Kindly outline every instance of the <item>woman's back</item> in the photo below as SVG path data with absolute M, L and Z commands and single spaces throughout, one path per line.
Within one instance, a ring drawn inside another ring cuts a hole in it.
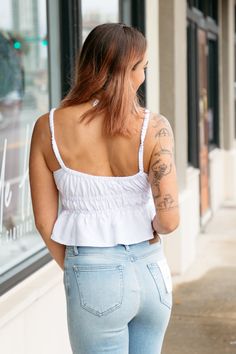
M 64 112 L 55 119 L 57 111 L 52 109 L 49 115 L 51 150 L 45 151 L 45 159 L 48 165 L 56 163 L 58 167 L 52 169 L 54 180 L 59 193 L 62 209 L 53 227 L 51 237 L 54 241 L 67 245 L 75 245 L 107 247 L 124 242 L 136 243 L 153 237 L 151 225 L 148 221 L 154 217 L 155 209 L 151 196 L 150 185 L 148 179 L 148 173 L 144 171 L 143 156 L 145 139 L 149 121 L 150 112 L 146 110 L 144 118 L 134 123 L 135 136 L 125 140 L 117 136 L 117 143 L 105 137 L 102 133 L 102 117 L 96 117 L 92 123 L 98 119 L 98 124 L 91 124 L 87 141 L 82 123 L 79 122 L 80 116 L 74 113 L 82 113 L 78 110 L 70 111 L 68 117 Z M 138 164 L 138 170 L 132 171 L 129 167 L 130 161 L 135 169 Z M 111 174 L 112 170 L 123 171 L 118 175 Z M 86 171 L 78 162 L 83 161 Z M 77 145 L 77 139 L 81 139 L 82 143 Z M 90 164 L 96 167 L 93 169 L 89 168 Z M 136 126 L 141 121 L 141 127 Z M 138 137 L 138 143 L 136 148 L 136 141 Z M 72 136 L 71 141 L 68 136 Z M 135 158 L 131 154 L 136 154 Z M 124 159 L 125 163 L 121 164 Z
M 141 132 L 143 122 L 143 118 L 133 118 L 132 126 L 133 134 L 131 139 L 120 135 L 113 137 L 106 136 L 102 133 L 103 121 L 103 115 L 98 116 L 86 125 L 85 122 L 80 122 L 80 116 L 92 106 L 88 103 L 74 107 L 70 107 L 57 110 L 54 113 L 54 124 L 55 138 L 60 154 L 65 165 L 71 169 L 92 175 L 115 176 L 129 176 L 138 173 L 138 152 L 140 144 Z M 147 173 L 154 142 L 153 134 L 151 134 L 152 128 L 149 124 L 144 146 L 144 169 Z M 60 167 L 50 144 L 46 144 L 44 152 L 47 163 L 50 169 L 54 171 Z M 47 116 L 43 116 L 44 131 L 50 131 L 47 127 L 48 121 Z

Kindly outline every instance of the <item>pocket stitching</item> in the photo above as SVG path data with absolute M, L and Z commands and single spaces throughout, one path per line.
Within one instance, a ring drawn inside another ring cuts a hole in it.
M 168 307 L 170 310 L 172 306 L 172 292 L 170 293 L 167 292 L 166 289 L 163 277 L 161 271 L 160 267 L 159 267 L 158 263 L 148 263 L 147 266 L 153 278 L 158 291 L 161 303 Z M 160 281 L 161 279 L 162 285 L 161 285 L 159 281 Z M 155 270 L 159 271 L 157 272 L 153 271 Z
M 123 266 L 121 265 L 104 265 L 98 264 L 100 265 L 74 265 L 73 267 L 76 277 L 80 298 L 81 307 L 88 311 L 100 317 L 114 311 L 120 307 L 122 303 L 123 299 L 123 292 L 124 288 L 123 281 Z M 84 297 L 81 289 L 82 285 L 81 281 L 80 280 L 79 273 L 89 271 L 93 271 L 95 272 L 102 269 L 111 270 L 118 270 L 119 272 L 120 286 L 119 297 L 120 301 L 115 304 L 104 311 L 99 311 L 89 306 L 84 299 Z

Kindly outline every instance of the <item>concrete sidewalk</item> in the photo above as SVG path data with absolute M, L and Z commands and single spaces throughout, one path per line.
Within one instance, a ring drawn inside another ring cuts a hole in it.
M 173 307 L 171 319 L 166 333 L 163 347 L 162 354 L 236 354 L 236 203 L 226 204 L 218 210 L 206 227 L 203 233 L 198 236 L 197 243 L 197 252 L 196 259 L 194 263 L 183 276 L 177 276 L 173 277 L 174 290 L 173 293 Z

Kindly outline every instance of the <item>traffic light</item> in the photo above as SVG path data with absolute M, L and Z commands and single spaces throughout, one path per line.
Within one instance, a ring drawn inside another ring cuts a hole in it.
M 48 44 L 48 43 L 47 39 L 43 39 L 41 42 L 43 46 L 47 46 Z
M 16 40 L 17 41 L 14 41 L 13 45 L 15 49 L 19 50 L 20 48 L 21 50 L 21 42 Z

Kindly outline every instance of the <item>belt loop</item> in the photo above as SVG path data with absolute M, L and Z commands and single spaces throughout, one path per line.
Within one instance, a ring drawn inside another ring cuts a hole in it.
M 74 255 L 78 255 L 78 247 L 77 246 L 73 246 L 74 251 Z

